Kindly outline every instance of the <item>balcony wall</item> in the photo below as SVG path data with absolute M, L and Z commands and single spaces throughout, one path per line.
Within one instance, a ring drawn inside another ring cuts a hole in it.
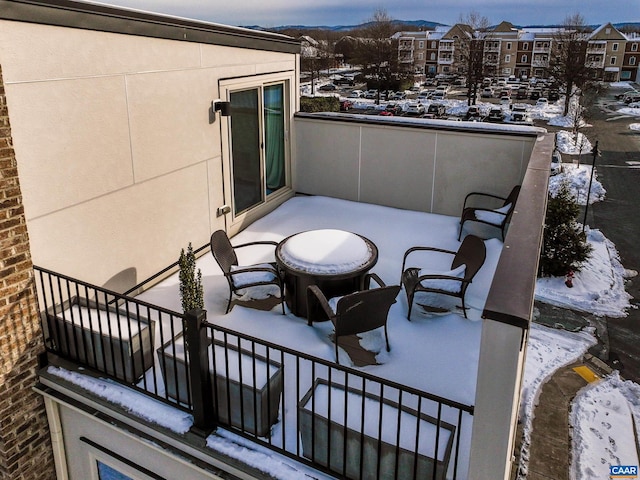
M 400 208 L 455 216 L 459 215 L 465 195 L 471 191 L 495 192 L 506 195 L 514 185 L 522 182 L 537 136 L 542 130 L 534 127 L 493 125 L 451 121 L 396 118 L 392 119 L 346 114 L 297 114 L 295 118 L 296 171 L 294 177 L 294 187 L 298 192 L 321 195 Z

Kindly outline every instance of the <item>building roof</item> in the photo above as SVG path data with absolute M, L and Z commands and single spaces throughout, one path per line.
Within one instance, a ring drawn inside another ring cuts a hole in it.
M 114 6 L 73 0 L 0 0 L 0 19 L 91 30 L 192 42 L 288 53 L 300 53 L 300 42 L 292 37 L 280 34 L 224 25 Z

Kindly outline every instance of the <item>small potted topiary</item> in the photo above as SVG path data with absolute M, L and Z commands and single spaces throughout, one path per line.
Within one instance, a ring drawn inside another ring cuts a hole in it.
M 179 272 L 180 296 L 183 310 L 185 313 L 191 310 L 204 308 L 204 296 L 202 282 L 202 275 L 200 269 L 196 270 L 196 260 L 191 243 L 189 243 L 187 253 L 182 248 L 179 259 Z

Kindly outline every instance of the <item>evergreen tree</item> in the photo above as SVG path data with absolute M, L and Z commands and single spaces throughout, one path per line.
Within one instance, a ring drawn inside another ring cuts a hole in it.
M 541 255 L 538 276 L 564 276 L 571 271 L 576 272 L 580 270 L 582 263 L 588 259 L 592 248 L 586 240 L 586 234 L 582 232 L 577 220 L 580 210 L 575 197 L 571 194 L 568 183 L 563 182 L 555 196 L 549 195 Z
M 181 250 L 179 261 L 179 272 L 180 296 L 184 313 L 190 310 L 204 308 L 204 296 L 202 282 L 202 277 L 200 269 L 196 270 L 196 260 L 191 243 L 189 243 L 187 251 Z

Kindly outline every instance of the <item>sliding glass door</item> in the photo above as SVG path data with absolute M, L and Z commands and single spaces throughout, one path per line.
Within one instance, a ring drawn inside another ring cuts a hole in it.
M 231 180 L 233 192 L 233 211 L 235 216 L 254 208 L 267 201 L 268 197 L 287 185 L 286 120 L 285 82 L 272 84 L 237 90 L 230 90 L 229 98 L 231 103 L 230 138 Z

